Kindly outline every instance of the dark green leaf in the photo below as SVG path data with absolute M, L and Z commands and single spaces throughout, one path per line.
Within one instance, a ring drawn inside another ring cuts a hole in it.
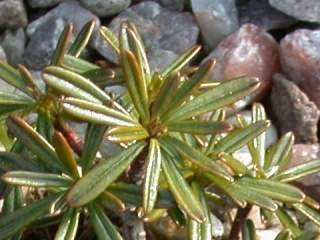
M 43 215 L 48 211 L 50 206 L 61 194 L 53 194 L 43 199 L 30 204 L 4 216 L 0 217 L 0 239 L 5 239 L 11 236 L 38 218 Z
M 122 126 L 133 127 L 138 125 L 137 121 L 131 117 L 123 113 L 103 105 L 97 104 L 90 102 L 78 99 L 72 98 L 66 98 L 63 103 L 63 108 L 65 112 L 81 120 L 86 121 L 97 124 L 103 124 L 113 126 Z
M 28 84 L 25 81 L 20 75 L 19 72 L 4 61 L 2 60 L 0 60 L 0 79 L 24 92 L 29 95 L 32 96 L 31 90 L 27 88 Z
M 206 80 L 215 63 L 215 61 L 213 60 L 209 60 L 198 69 L 190 78 L 191 79 L 186 79 L 179 88 L 176 93 L 173 97 L 171 103 L 170 101 L 170 106 L 167 106 L 169 110 L 167 114 L 169 114 L 175 111 L 177 107 L 178 107 L 185 101 L 189 99 L 192 94 L 200 85 L 200 84 Z
M 109 44 L 119 56 L 120 53 L 119 47 L 119 43 L 118 39 L 110 29 L 104 26 L 101 26 L 99 31 L 104 40 L 108 42 Z
M 242 175 L 251 175 L 250 170 L 240 161 L 236 159 L 231 155 L 227 153 L 222 152 L 218 154 L 218 158 L 225 162 L 236 174 L 241 176 Z
M 122 240 L 122 238 L 120 234 L 110 220 L 106 215 L 103 210 L 100 206 L 94 203 L 92 203 L 88 205 L 89 215 L 90 215 L 90 219 L 95 230 L 95 232 L 99 240 Z
M 143 122 L 147 122 L 149 120 L 148 97 L 147 85 L 143 78 L 143 74 L 140 69 L 135 55 L 129 51 L 124 51 L 121 56 L 121 63 L 123 68 L 124 74 L 124 78 L 134 105 L 136 109 L 139 113 L 141 117 Z
M 51 64 L 54 65 L 60 65 L 62 64 L 65 53 L 66 53 L 70 43 L 73 31 L 74 25 L 71 23 L 70 23 L 65 26 L 65 27 L 59 38 L 58 42 L 51 59 Z
M 0 92 L 0 115 L 5 114 L 19 110 L 27 109 L 35 105 L 33 99 L 27 96 L 3 92 Z
M 320 226 L 320 213 L 317 211 L 309 207 L 304 204 L 300 203 L 295 203 L 297 204 L 293 204 L 293 207 L 298 211 L 304 215 L 312 221 L 319 226 Z
M 81 162 L 83 167 L 83 171 L 86 172 L 91 167 L 94 160 L 98 151 L 103 140 L 104 135 L 107 128 L 107 126 L 103 125 L 93 124 L 89 124 L 87 128 L 87 129 L 85 137 L 83 150 L 80 161 Z
M 297 224 L 294 221 L 291 217 L 285 210 L 284 208 L 278 208 L 276 212 L 276 214 L 281 223 L 285 229 L 289 229 L 293 234 L 295 236 L 297 236 L 301 234 L 301 230 Z
M 79 221 L 79 217 L 80 213 L 78 210 L 70 208 L 65 212 L 55 236 L 54 240 L 74 240 L 76 236 Z
M 215 146 L 214 151 L 218 153 L 221 152 L 232 153 L 247 144 L 251 141 L 256 137 L 265 131 L 270 125 L 270 121 L 259 121 L 253 124 L 252 124 L 245 128 L 239 129 L 237 129 L 231 132 L 225 137 L 218 142 Z
M 229 105 L 246 96 L 251 93 L 258 88 L 260 84 L 258 80 L 254 78 L 242 78 L 223 82 L 219 85 L 213 89 L 209 90 L 198 96 L 181 106 L 174 112 L 162 119 L 166 122 L 175 121 L 186 119 L 202 114 L 207 112 L 216 110 L 222 107 Z
M 162 71 L 161 76 L 162 74 L 163 78 L 166 78 L 171 74 L 177 73 L 179 71 L 198 53 L 202 47 L 197 45 L 187 50 L 180 55 Z
M 0 152 L 0 172 L 14 171 L 18 170 L 31 171 L 35 171 L 33 172 L 39 171 L 39 169 L 37 165 L 36 165 L 32 162 L 25 159 L 20 155 L 13 152 Z
M 99 103 L 100 102 L 104 103 L 109 101 L 111 98 L 107 94 L 88 79 L 78 74 L 68 70 L 58 67 L 50 66 L 45 69 L 43 76 L 44 79 L 48 85 L 62 93 L 68 96 L 77 97 L 85 100 Z
M 98 69 L 99 69 L 99 66 L 96 65 L 80 58 L 78 58 L 68 54 L 67 53 L 64 57 L 63 63 L 63 67 L 72 71 L 76 73 L 82 74 L 91 70 Z
M 97 199 L 97 203 L 98 201 L 102 206 L 111 210 L 115 212 L 121 211 L 121 212 L 126 210 L 126 207 L 124 202 L 118 197 L 114 194 L 109 191 L 104 191 L 102 194 L 101 193 Z
M 89 202 L 94 199 L 106 189 L 112 182 L 118 178 L 121 173 L 125 170 L 138 155 L 144 147 L 144 142 L 138 142 L 138 143 L 131 145 L 128 149 L 124 150 L 119 154 L 107 160 L 102 162 L 91 169 L 86 175 L 76 182 L 76 183 L 67 194 L 67 201 L 70 206 L 75 207 L 81 206 Z
M 301 190 L 295 187 L 285 183 L 283 183 L 276 181 L 271 180 L 257 179 L 246 177 L 242 177 L 237 181 L 239 185 L 243 187 L 269 197 L 275 200 L 277 200 L 285 202 L 292 202 L 294 203 L 299 202 L 303 202 L 305 195 Z
M 54 149 L 40 134 L 33 130 L 31 126 L 27 124 L 24 120 L 16 116 L 10 116 L 7 120 L 7 125 L 11 133 L 29 149 L 41 159 L 45 164 L 49 164 L 55 168 L 62 169 L 62 166 L 57 157 L 57 155 Z
M 242 236 L 242 240 L 255 240 L 257 239 L 256 234 L 255 227 L 253 221 L 251 219 L 247 219 L 242 225 L 241 230 Z
M 144 128 L 141 126 L 138 126 L 134 127 L 115 127 L 108 130 L 107 135 L 107 139 L 110 141 L 120 143 L 124 143 L 131 142 L 137 140 L 141 140 L 146 139 L 149 135 L 148 131 Z
M 55 148 L 57 154 L 64 167 L 71 176 L 76 179 L 80 177 L 77 167 L 77 163 L 72 149 L 67 141 L 62 134 L 62 133 L 56 131 L 53 136 L 53 144 Z
M 85 24 L 70 47 L 69 51 L 67 52 L 71 55 L 76 56 L 74 57 L 79 57 L 84 48 L 86 47 L 93 33 L 96 23 L 96 19 L 94 19 Z
M 306 176 L 317 173 L 320 171 L 320 159 L 315 159 L 317 160 L 312 160 L 302 164 L 283 171 L 275 177 L 276 179 L 281 181 L 284 182 L 288 182 L 293 181 Z
M 291 240 L 291 232 L 287 229 L 282 230 L 276 237 L 275 240 Z
M 142 199 L 142 194 L 143 192 L 141 187 L 134 184 L 118 183 L 116 183 L 109 186 L 107 190 L 114 194 L 118 197 L 124 202 L 137 206 L 141 205 Z M 160 190 L 159 189 L 156 203 L 156 207 L 159 208 L 170 208 L 175 206 L 174 200 L 172 196 L 168 191 Z
M 205 217 L 204 211 L 202 208 L 200 201 L 196 198 L 188 184 L 181 174 L 179 172 L 177 168 L 172 161 L 172 159 L 162 158 L 162 168 L 170 189 L 174 196 L 178 204 L 191 218 L 200 223 L 206 220 Z
M 209 135 L 219 133 L 230 131 L 233 127 L 227 122 L 204 121 L 199 120 L 182 120 L 184 121 L 173 122 L 167 123 L 166 126 L 167 126 L 169 131 L 175 131 L 184 133 L 199 134 Z
M 21 186 L 42 187 L 66 187 L 71 185 L 72 184 L 72 180 L 71 179 L 57 174 L 43 173 L 39 173 L 24 171 L 13 171 L 6 173 L 0 178 L 10 184 Z
M 160 174 L 161 166 L 161 155 L 159 143 L 157 140 L 152 138 L 150 141 L 149 146 L 149 150 L 148 155 L 146 159 L 144 174 L 143 191 L 143 199 L 142 203 L 143 209 L 144 214 L 147 215 L 152 211 L 155 205 L 157 197 L 158 189 L 158 183 Z
M 226 170 L 213 160 L 204 155 L 203 153 L 195 149 L 190 147 L 181 141 L 177 139 L 172 137 L 167 136 L 162 138 L 161 137 L 160 144 L 166 146 L 172 146 L 181 154 L 187 159 L 191 161 L 191 162 L 204 170 L 216 175 L 220 176 L 230 181 L 232 181 L 232 177 Z
M 294 137 L 293 133 L 289 132 L 281 137 L 277 144 L 275 146 L 273 150 L 268 152 L 266 158 L 266 160 L 264 168 L 266 169 L 273 166 L 278 166 L 280 169 L 285 166 L 290 159 L 289 158 L 292 151 L 292 147 L 294 142 Z

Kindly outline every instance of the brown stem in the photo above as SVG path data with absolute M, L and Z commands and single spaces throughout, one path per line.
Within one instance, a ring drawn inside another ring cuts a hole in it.
M 242 224 L 243 224 L 246 219 L 252 208 L 252 206 L 251 204 L 247 204 L 245 208 L 238 208 L 236 216 L 234 221 L 232 227 L 230 234 L 229 240 L 239 240 L 240 238 L 239 234 L 241 229 Z
M 70 146 L 74 151 L 76 153 L 80 156 L 82 154 L 83 150 L 83 146 L 84 144 L 80 137 L 77 134 L 68 124 L 60 119 L 55 122 L 55 126 L 57 130 L 61 132 L 66 139 Z

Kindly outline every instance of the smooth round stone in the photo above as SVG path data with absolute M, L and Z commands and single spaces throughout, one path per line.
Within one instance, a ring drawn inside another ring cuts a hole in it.
M 282 70 L 289 79 L 296 83 L 308 96 L 311 100 L 315 102 L 318 107 L 320 107 L 320 76 L 319 72 L 320 66 L 320 30 L 311 30 L 301 29 L 289 34 L 283 39 L 281 41 L 280 46 L 281 60 L 281 64 Z
M 105 17 L 114 15 L 124 10 L 131 4 L 131 0 L 79 0 L 83 5 L 83 6 L 91 11 L 95 14 L 100 17 Z
M 303 21 L 316 22 L 320 23 L 320 1 L 318 0 L 269 0 L 269 3 L 275 8 L 283 12 L 288 15 Z
M 27 15 L 26 12 L 24 4 L 22 0 L 4 0 L 0 1 L 0 28 L 14 28 L 25 27 L 28 23 Z
M 31 7 L 34 8 L 44 8 L 53 6 L 59 3 L 60 2 L 64 1 L 62 0 L 29 0 L 28 2 Z
M 201 33 L 207 46 L 208 46 L 209 50 L 213 50 L 221 40 L 231 33 L 237 30 L 239 25 L 238 22 L 238 15 L 235 0 L 191 0 L 192 10 L 196 18 L 201 30 Z
M 260 79 L 261 85 L 259 89 L 254 94 L 254 98 L 257 99 L 261 98 L 267 94 L 270 90 L 272 85 L 272 75 L 279 71 L 280 66 L 279 57 L 279 48 L 277 43 L 269 33 L 262 29 L 252 24 L 245 24 L 240 29 L 223 40 L 217 47 L 206 59 L 214 58 L 218 61 L 208 78 L 212 81 L 219 81 L 237 78 L 241 76 L 256 77 Z M 252 96 L 250 100 L 254 100 Z

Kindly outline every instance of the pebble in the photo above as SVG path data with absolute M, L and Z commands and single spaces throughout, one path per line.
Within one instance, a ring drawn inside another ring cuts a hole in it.
M 7 57 L 5 52 L 2 46 L 0 44 L 0 60 L 2 60 L 7 61 Z
M 267 94 L 271 88 L 273 74 L 279 71 L 280 66 L 279 61 L 279 48 L 277 43 L 269 33 L 262 29 L 252 24 L 245 24 L 236 32 L 230 35 L 221 42 L 217 47 L 205 60 L 212 58 L 216 59 L 217 63 L 210 75 L 209 79 L 216 81 L 238 78 L 240 76 L 258 77 L 261 82 L 261 86 L 255 93 L 253 96 L 257 99 L 261 98 Z M 252 97 L 248 97 L 247 103 L 254 99 Z
M 320 112 L 315 104 L 311 101 L 309 99 L 304 92 L 303 92 L 291 81 L 290 81 L 280 74 L 276 74 L 274 77 L 273 86 L 271 96 L 271 109 L 273 113 L 276 120 L 275 124 L 276 123 L 282 135 L 291 130 L 294 134 L 296 143 L 316 143 L 318 140 L 317 134 L 318 130 L 318 125 L 320 114 Z
M 302 30 L 297 30 L 285 36 L 285 38 L 281 40 L 280 46 L 281 60 L 281 64 L 282 70 L 288 78 L 297 84 L 308 96 L 311 100 L 315 102 L 318 107 L 320 107 L 320 77 L 319 73 L 320 63 L 320 30 L 312 30 L 300 29 Z
M 114 15 L 126 9 L 131 4 L 131 0 L 79 0 L 85 8 L 89 9 L 91 11 L 95 14 L 100 17 L 105 17 Z
M 248 0 L 250 1 L 244 0 L 246 1 L 237 1 L 237 5 L 239 13 L 239 19 L 240 25 L 248 23 L 256 24 L 255 25 L 266 30 L 272 30 L 288 28 L 292 25 L 298 21 L 291 17 L 290 17 L 269 5 L 268 0 Z
M 25 33 L 23 28 L 20 28 L 16 30 L 10 30 L 8 29 L 4 32 L 3 37 L 1 44 L 3 48 L 6 53 L 8 60 L 9 64 L 15 65 L 23 63 L 23 55 L 25 47 L 26 42 L 26 38 Z
M 36 32 L 32 36 L 25 50 L 24 55 L 24 60 L 26 65 L 30 68 L 35 70 L 39 70 L 41 69 L 50 63 L 51 58 L 60 36 L 63 30 L 65 25 L 65 21 L 61 18 L 51 18 L 44 24 L 40 25 Z
M 201 30 L 201 33 L 207 46 L 209 50 L 213 50 L 221 40 L 231 33 L 237 30 L 239 26 L 238 21 L 238 15 L 236 7 L 235 0 L 191 0 L 192 10 L 196 18 Z
M 159 3 L 162 6 L 168 9 L 178 11 L 182 11 L 187 7 L 188 1 L 189 0 L 154 0 L 154 1 Z
M 142 2 L 127 9 L 114 18 L 108 26 L 114 33 L 118 34 L 122 22 L 128 20 L 137 26 L 137 28 L 143 39 L 149 60 L 154 63 L 154 65 L 159 66 L 164 62 L 170 63 L 170 61 L 166 59 L 155 59 L 151 56 L 157 56 L 161 50 L 171 52 L 172 54 L 166 53 L 166 55 L 171 59 L 173 54 L 177 54 L 178 54 L 191 47 L 196 44 L 199 33 L 199 29 L 192 14 L 186 12 L 184 13 L 173 11 L 171 11 L 161 7 L 158 3 L 146 1 L 148 2 Z M 114 62 L 117 62 L 117 57 L 111 48 L 104 42 L 99 35 L 94 42 L 94 47 L 101 55 Z M 160 64 L 156 64 L 158 60 Z
M 28 23 L 28 21 L 26 11 L 22 0 L 3 0 L 1 1 L 0 2 L 0 28 L 14 28 L 25 27 Z
M 88 10 L 82 7 L 77 1 L 73 0 L 66 0 L 61 3 L 56 7 L 52 9 L 45 14 L 29 24 L 26 31 L 27 34 L 30 38 L 34 34 L 41 25 L 46 25 L 48 21 L 53 18 L 57 19 L 59 18 L 63 19 L 65 23 L 73 23 L 74 27 L 75 33 L 78 33 L 85 24 L 94 18 L 99 26 L 100 22 L 98 18 Z M 42 32 L 47 32 L 44 28 Z
M 288 15 L 300 20 L 312 22 L 316 22 L 320 23 L 320 1 L 318 0 L 269 0 L 269 3 L 275 8 L 283 12 Z
M 31 7 L 34 8 L 44 8 L 53 6 L 63 1 L 64 0 L 29 0 L 28 2 Z

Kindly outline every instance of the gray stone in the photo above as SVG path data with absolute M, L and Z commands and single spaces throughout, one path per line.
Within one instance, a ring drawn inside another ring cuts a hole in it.
M 200 27 L 202 35 L 204 38 L 205 42 L 209 48 L 209 50 L 213 50 L 221 40 L 222 40 L 228 35 L 238 29 L 238 16 L 236 7 L 235 0 L 191 0 L 192 9 L 195 16 Z
M 237 1 L 239 15 L 239 19 L 240 25 L 246 24 L 247 23 L 251 23 L 256 25 L 267 30 L 281 29 L 286 28 L 292 25 L 298 21 L 291 17 L 290 17 L 279 11 L 271 7 L 267 0 L 250 0 L 248 1 Z
M 275 124 L 276 123 L 281 133 L 282 134 L 291 131 L 295 134 L 295 143 L 316 143 L 318 140 L 317 134 L 318 130 L 317 126 L 319 121 L 320 112 L 315 104 L 311 101 L 309 99 L 304 92 L 301 91 L 297 85 L 290 81 L 280 74 L 275 74 L 274 79 L 271 97 L 271 108 L 273 113 L 276 120 Z
M 1 44 L 3 47 L 6 53 L 8 60 L 9 63 L 13 65 L 21 64 L 23 61 L 23 55 L 25 47 L 26 42 L 26 38 L 25 33 L 23 28 L 20 28 L 16 30 L 6 30 L 3 35 L 3 38 Z
M 7 61 L 7 57 L 5 52 L 2 46 L 0 44 L 0 60 L 2 60 Z
M 185 8 L 187 4 L 188 0 L 154 0 L 154 1 L 159 3 L 162 6 L 168 9 L 178 11 L 183 11 Z
M 31 7 L 34 8 L 41 8 L 50 7 L 55 5 L 63 1 L 61 0 L 29 0 L 28 2 Z
M 34 34 L 41 25 L 46 25 L 48 21 L 52 18 L 61 18 L 66 23 L 74 23 L 75 33 L 78 33 L 85 24 L 90 20 L 95 19 L 98 26 L 100 23 L 99 19 L 88 10 L 82 7 L 77 1 L 73 0 L 64 1 L 41 17 L 30 23 L 27 28 L 27 34 L 30 38 Z M 46 32 L 45 28 L 42 28 L 42 32 Z
M 142 37 L 150 62 L 152 56 L 157 56 L 158 51 L 163 50 L 173 53 L 169 55 L 178 54 L 191 47 L 196 43 L 199 34 L 199 30 L 192 15 L 189 13 L 182 13 L 168 10 L 162 7 L 158 4 L 154 2 L 142 2 L 129 8 L 114 18 L 108 27 L 115 33 L 118 34 L 122 22 L 128 20 L 137 26 L 137 28 Z M 112 49 L 98 36 L 94 42 L 94 46 L 101 55 L 114 62 L 118 62 L 116 56 Z
M 320 77 L 319 73 L 320 61 L 320 30 L 312 30 L 300 29 L 285 36 L 281 41 L 280 45 L 280 49 L 281 67 L 284 74 L 291 80 L 297 84 L 320 109 Z
M 80 0 L 80 1 L 83 5 L 85 7 L 91 11 L 95 14 L 100 17 L 105 17 L 114 15 L 126 9 L 131 4 L 131 0 Z
M 32 36 L 25 50 L 24 55 L 24 60 L 26 65 L 30 68 L 37 70 L 39 70 L 50 63 L 51 57 L 58 42 L 59 37 L 63 30 L 65 25 L 65 21 L 61 18 L 57 18 L 51 17 L 53 18 L 46 20 L 46 24 L 42 24 Z
M 269 2 L 272 6 L 288 15 L 303 21 L 317 22 L 320 23 L 320 1 L 318 0 L 269 0 Z
M 150 68 L 156 71 L 158 71 L 162 70 L 171 62 L 175 59 L 178 55 L 171 51 L 159 49 L 156 50 L 151 52 L 149 56 L 150 61 L 149 59 Z
M 28 23 L 26 11 L 22 0 L 3 0 L 1 1 L 0 2 L 0 28 L 12 28 L 25 27 Z

